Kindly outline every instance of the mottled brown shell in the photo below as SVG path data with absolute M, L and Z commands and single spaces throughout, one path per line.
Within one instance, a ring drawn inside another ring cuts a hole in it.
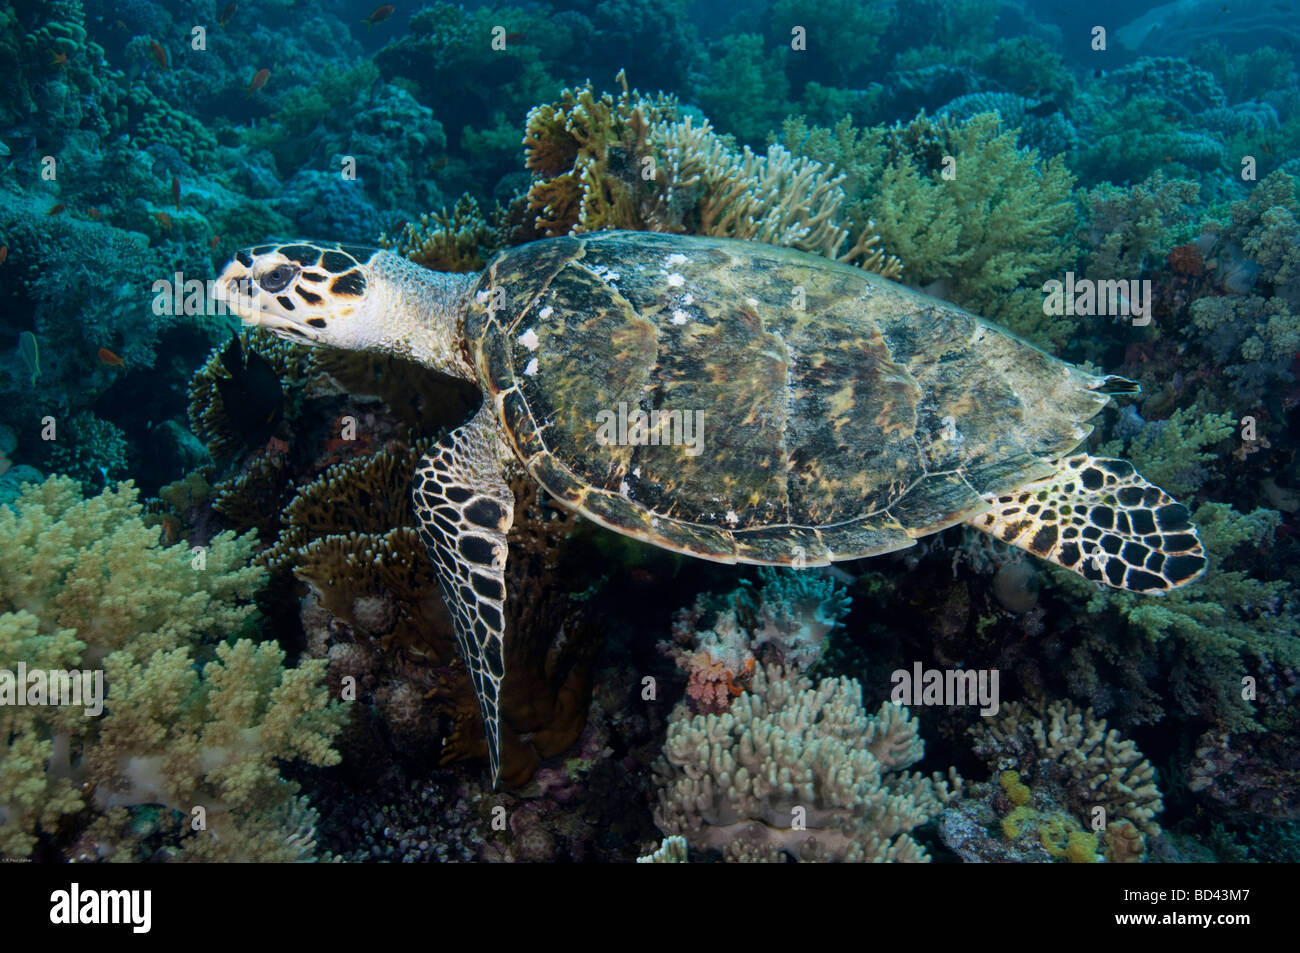
M 658 545 L 719 561 L 814 565 L 895 550 L 989 508 L 983 496 L 1007 493 L 1053 472 L 1053 461 L 1076 446 L 1089 430 L 1081 425 L 1106 403 L 1097 378 L 1060 361 L 966 312 L 869 273 L 822 258 L 759 243 L 649 233 L 607 232 L 539 241 L 503 252 L 487 265 L 466 318 L 466 336 L 484 386 L 523 465 L 556 498 L 601 524 Z M 601 442 L 621 404 L 631 411 L 703 413 L 702 447 Z

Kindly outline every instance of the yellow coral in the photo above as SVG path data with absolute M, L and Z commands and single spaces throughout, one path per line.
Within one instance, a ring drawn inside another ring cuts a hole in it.
M 1007 795 L 1013 805 L 1019 807 L 1027 804 L 1030 798 L 1030 788 L 1021 782 L 1019 772 L 1012 770 L 1006 770 L 1000 775 L 999 780 L 1003 790 Z
M 1097 854 L 1098 845 L 1096 835 L 1085 831 L 1075 831 L 1070 834 L 1065 853 L 1068 860 L 1072 863 L 1097 863 L 1100 859 Z

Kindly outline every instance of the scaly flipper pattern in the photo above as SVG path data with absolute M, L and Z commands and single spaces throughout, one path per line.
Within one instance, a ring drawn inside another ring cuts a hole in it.
M 1011 494 L 988 498 L 993 509 L 969 520 L 969 525 L 1089 579 L 1117 588 L 1146 593 L 1160 593 L 1191 583 L 1203 573 L 1208 561 L 1185 506 L 1142 478 L 1127 461 L 1078 455 L 1062 460 L 1056 474 L 1027 485 Z
M 444 599 L 453 621 L 458 646 L 469 671 L 480 706 L 487 740 L 493 785 L 497 784 L 501 769 L 499 701 L 504 669 L 504 577 L 507 555 L 507 533 L 513 521 L 514 501 L 505 473 L 512 457 L 502 444 L 492 407 L 486 404 L 471 421 L 451 433 L 417 465 L 412 494 L 420 534 L 431 555 Z

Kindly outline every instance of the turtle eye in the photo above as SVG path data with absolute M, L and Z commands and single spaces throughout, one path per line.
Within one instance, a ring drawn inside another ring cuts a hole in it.
M 297 271 L 291 265 L 282 263 L 262 275 L 258 280 L 262 288 L 268 292 L 275 293 L 284 289 L 292 279 Z

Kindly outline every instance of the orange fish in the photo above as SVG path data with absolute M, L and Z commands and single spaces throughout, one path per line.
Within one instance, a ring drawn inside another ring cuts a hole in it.
M 66 206 L 64 203 L 58 203 L 49 209 L 46 214 L 47 217 L 51 217 L 59 215 L 66 210 Z
M 180 185 L 178 177 L 173 176 L 171 186 L 171 192 L 175 208 L 179 211 L 181 206 L 180 201 Z
M 520 32 L 510 32 L 505 35 L 506 45 L 522 43 L 526 38 L 526 33 Z
M 167 54 L 163 47 L 156 41 L 150 40 L 150 47 L 151 53 L 161 69 L 169 69 L 168 58 Z
M 363 21 L 372 27 L 390 17 L 395 11 L 395 7 L 390 4 L 385 4 L 375 8 Z
M 215 252 L 219 244 L 221 239 L 221 235 L 214 235 L 210 241 L 210 251 Z
M 49 65 L 55 67 L 66 69 L 68 61 L 67 53 L 61 51 L 53 55 Z
M 88 209 L 87 213 L 90 218 L 95 221 L 101 221 L 102 214 L 97 207 L 92 207 Z
M 226 5 L 219 14 L 218 21 L 218 26 L 224 30 L 235 14 L 238 7 L 238 2 L 231 2 Z
M 165 230 L 170 231 L 173 226 L 173 221 L 170 215 L 164 211 L 155 212 L 155 217 L 161 227 Z
M 124 366 L 124 362 L 122 358 L 110 350 L 102 347 L 98 349 L 98 358 L 104 364 L 109 366 L 120 367 Z
M 265 85 L 269 78 L 270 72 L 268 68 L 261 68 L 254 75 L 246 91 L 245 96 L 250 95 Z
M 7 257 L 9 249 L 7 245 L 0 245 L 0 264 L 3 264 Z

